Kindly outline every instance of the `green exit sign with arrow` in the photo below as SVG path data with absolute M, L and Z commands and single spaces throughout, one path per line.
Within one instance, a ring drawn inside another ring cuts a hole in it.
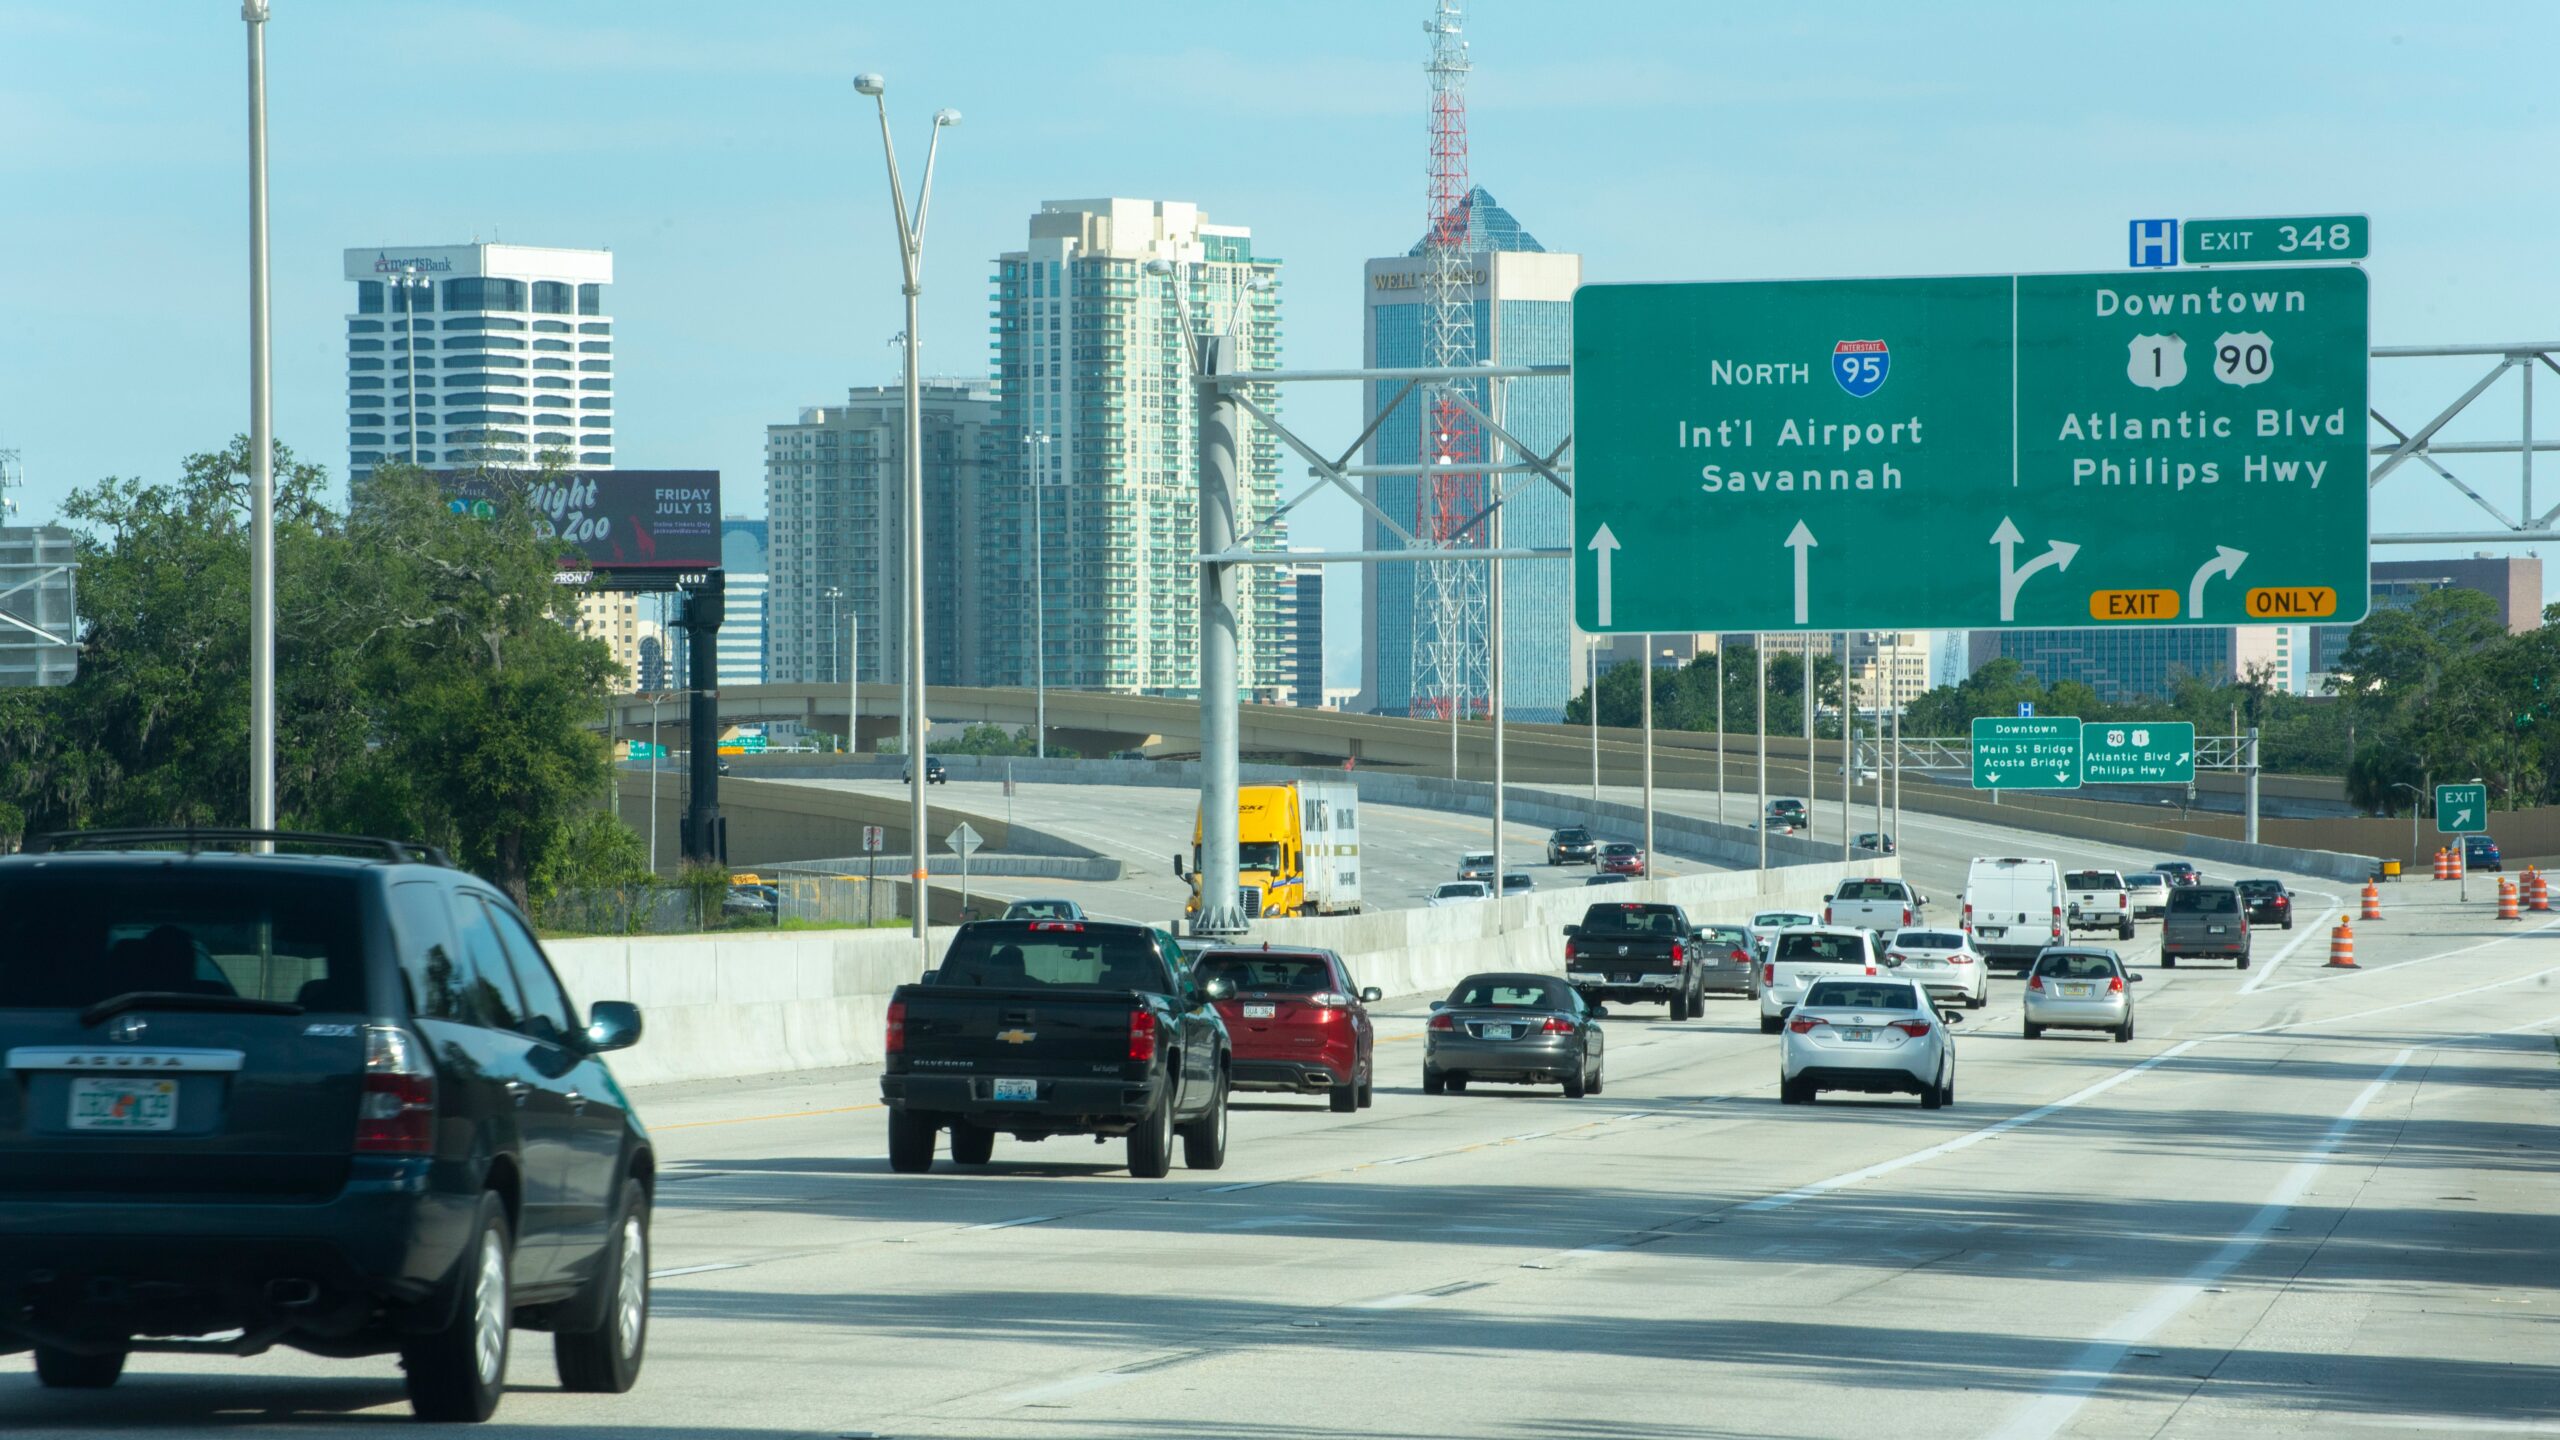
M 2460 834 L 2483 833 L 2487 830 L 2488 794 L 2486 784 L 2440 784 L 2435 789 L 2436 811 L 2436 832 L 2440 834 Z
M 2084 780 L 2082 763 L 2083 723 L 2077 717 L 1983 717 L 1972 721 L 1971 738 L 1972 787 L 1978 790 L 2030 789 L 2035 790 L 2078 789 Z

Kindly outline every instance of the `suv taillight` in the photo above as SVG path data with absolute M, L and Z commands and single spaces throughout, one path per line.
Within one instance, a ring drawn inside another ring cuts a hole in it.
M 1765 987 L 1774 987 L 1775 981 L 1775 966 L 1773 961 L 1764 964 L 1762 982 Z
M 904 1003 L 893 1001 L 887 1008 L 884 1053 L 888 1055 L 897 1055 L 903 1053 L 906 1019 Z
M 1133 1009 L 1129 1015 L 1127 1059 L 1133 1062 L 1151 1062 L 1155 1056 L 1157 1044 L 1157 1017 L 1150 1009 Z
M 361 1154 L 424 1154 L 433 1152 L 437 1083 L 420 1043 L 405 1030 L 391 1026 L 365 1026 L 365 1057 L 354 1149 Z

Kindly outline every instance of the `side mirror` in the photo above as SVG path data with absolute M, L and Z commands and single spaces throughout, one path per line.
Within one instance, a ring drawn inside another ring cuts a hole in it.
M 1883 964 L 1888 968 L 1898 969 L 1904 965 L 1905 961 L 1903 956 L 1889 953 L 1883 957 Z
M 1201 988 L 1208 999 L 1213 1002 L 1231 999 L 1235 992 L 1234 982 L 1228 976 L 1212 976 Z
M 1383 1000 L 1383 991 L 1377 987 L 1365 987 L 1358 992 L 1359 998 L 1364 1004 L 1371 1003 L 1377 1003 Z
M 1579 924 L 1569 924 L 1562 927 L 1562 933 L 1568 938 L 1579 938 L 1583 932 L 1583 927 Z
M 1184 859 L 1181 855 L 1177 854 L 1173 856 L 1173 872 L 1178 880 L 1187 878 Z
M 1964 1023 L 1964 1017 L 1962 1012 L 1957 1010 L 1947 1010 L 1940 1013 L 1940 1017 L 1946 1024 L 1957 1025 Z
M 1430 1003 L 1430 1010 L 1437 1012 L 1449 1008 L 1449 1002 L 1444 999 L 1442 1000 L 1435 1000 Z
M 938 968 L 932 968 L 923 972 L 918 983 L 926 985 L 938 984 Z
M 600 1053 L 627 1048 L 637 1043 L 642 1036 L 644 1027 L 641 1012 L 634 1004 L 620 1001 L 600 1001 L 592 1006 L 586 1032 L 587 1049 L 592 1053 Z
M 2138 972 L 2128 972 L 2128 978 L 2133 983 L 2140 983 L 2145 979 L 2144 975 Z

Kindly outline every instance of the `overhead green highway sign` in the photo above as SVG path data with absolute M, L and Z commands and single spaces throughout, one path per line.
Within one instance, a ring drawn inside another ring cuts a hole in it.
M 2369 257 L 2369 218 L 2360 214 L 2291 217 L 2185 220 L 2179 230 L 2183 262 L 2194 265 L 2291 263 L 2360 260 Z
M 2442 784 L 2435 787 L 2436 811 L 2436 832 L 2440 834 L 2484 833 L 2487 829 L 2488 793 L 2485 784 Z
M 1973 789 L 2078 789 L 2082 783 L 2083 722 L 2074 717 L 2044 717 L 2022 718 L 1986 717 L 1972 720 L 1970 746 Z
M 2191 784 L 2195 777 L 2195 726 L 2187 722 L 2109 722 L 2083 722 L 2081 748 L 2084 783 Z
M 2352 265 L 2221 273 L 2182 270 L 1956 278 L 1584 286 L 1576 295 L 1574 347 L 1576 622 L 1599 633 L 2355 622 L 2367 612 L 2367 276 Z

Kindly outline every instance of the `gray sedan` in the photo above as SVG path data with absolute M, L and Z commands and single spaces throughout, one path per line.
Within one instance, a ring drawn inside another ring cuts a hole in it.
M 1422 1081 L 1426 1095 L 1463 1090 L 1470 1081 L 1561 1085 L 1567 1099 L 1601 1093 L 1604 1039 L 1599 1025 L 1575 990 L 1556 977 L 1527 973 L 1485 973 L 1463 979 L 1445 1000 L 1435 1001 L 1427 1028 Z
M 1707 924 L 1696 928 L 1696 944 L 1703 967 L 1702 984 L 1703 993 L 1739 995 L 1756 999 L 1758 940 L 1749 926 L 1729 924 Z
M 2038 1040 L 2047 1029 L 2099 1030 L 2112 1033 L 2118 1042 L 2131 1042 L 2135 1033 L 2134 1004 L 2131 985 L 2142 982 L 2142 975 L 2128 970 L 2115 950 L 2092 947 L 2057 947 L 2044 950 L 2030 969 L 2024 994 L 2023 1037 Z

